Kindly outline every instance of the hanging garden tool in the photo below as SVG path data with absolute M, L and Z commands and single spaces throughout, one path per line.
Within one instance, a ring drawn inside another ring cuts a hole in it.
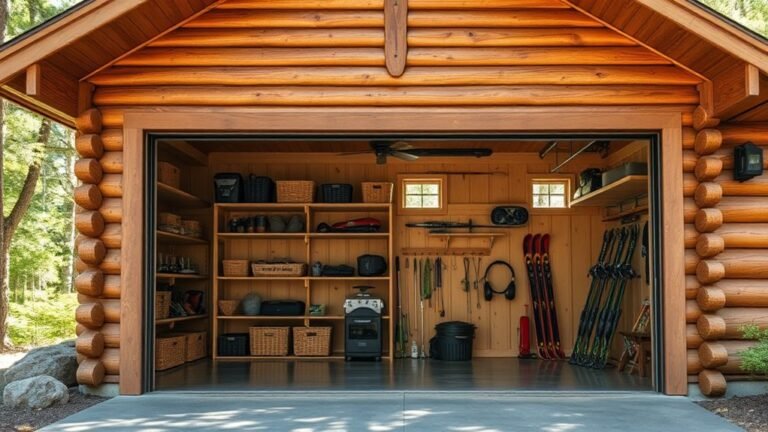
M 435 290 L 436 294 L 439 299 L 439 314 L 441 318 L 445 316 L 445 304 L 444 300 L 445 294 L 443 290 L 442 275 L 443 268 L 443 264 L 442 259 L 438 257 L 435 263 Z
M 467 294 L 467 320 L 471 322 L 471 306 L 470 276 L 470 260 L 467 256 L 463 258 L 464 273 L 464 277 L 462 280 L 462 287 L 463 291 Z
M 402 295 L 403 295 L 401 274 L 400 261 L 400 257 L 396 255 L 395 260 L 396 278 L 398 302 L 398 316 L 397 327 L 396 358 L 402 358 L 406 356 L 408 337 L 408 333 L 407 314 L 404 313 L 402 307 Z
M 418 261 L 415 257 L 413 260 L 412 272 L 413 270 L 412 284 L 413 299 L 414 301 L 412 310 L 415 314 L 419 304 L 420 296 L 420 289 L 418 289 Z M 417 340 L 415 332 L 412 336 L 411 354 L 411 358 L 415 359 L 419 359 L 419 349 L 417 344 Z M 423 327 L 423 325 L 419 327 L 420 332 Z
M 431 307 L 432 303 L 432 287 L 433 281 L 432 276 L 433 270 L 431 258 L 427 258 L 423 260 L 422 286 L 422 298 L 428 301 L 428 306 Z
M 420 259 L 418 267 L 418 275 L 417 280 L 419 284 L 420 312 L 420 329 L 421 347 L 420 358 L 426 358 L 425 331 L 424 324 L 424 318 L 425 314 L 424 309 L 424 289 L 423 280 L 424 268 L 426 259 Z
M 472 261 L 475 278 L 474 277 L 473 286 L 475 291 L 476 297 L 476 305 L 477 309 L 481 309 L 481 302 L 480 298 L 481 296 L 479 287 L 480 277 L 480 269 L 482 257 L 473 257 Z

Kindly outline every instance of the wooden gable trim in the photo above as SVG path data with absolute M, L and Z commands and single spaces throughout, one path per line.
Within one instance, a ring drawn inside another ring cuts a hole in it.
M 63 40 L 70 42 L 85 36 L 92 31 L 104 25 L 150 0 L 95 0 L 92 4 L 82 8 L 19 42 L 8 47 L 0 52 L 0 83 L 4 83 L 31 65 L 40 61 L 62 47 Z

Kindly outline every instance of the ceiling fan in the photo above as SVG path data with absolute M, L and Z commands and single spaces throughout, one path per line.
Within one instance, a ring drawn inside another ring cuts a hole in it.
M 406 161 L 414 161 L 422 157 L 488 157 L 493 153 L 491 149 L 485 148 L 415 148 L 410 144 L 404 141 L 371 141 L 370 146 L 376 157 L 376 164 L 386 164 L 387 158 L 391 156 Z M 369 152 L 365 151 L 358 152 L 340 153 L 341 156 L 364 154 Z

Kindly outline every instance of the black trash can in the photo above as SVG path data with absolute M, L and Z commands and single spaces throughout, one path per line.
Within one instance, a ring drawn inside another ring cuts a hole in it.
M 474 324 L 458 321 L 452 321 L 439 324 L 435 327 L 437 335 L 430 340 L 430 356 L 434 359 L 450 361 L 468 361 L 472 359 L 472 350 L 475 328 Z

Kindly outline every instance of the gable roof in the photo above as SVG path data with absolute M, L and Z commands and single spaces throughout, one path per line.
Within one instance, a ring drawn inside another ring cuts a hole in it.
M 85 4 L 37 29 L 18 41 L 0 48 L 0 95 L 66 124 L 72 124 L 78 110 L 78 95 L 89 90 L 82 80 L 102 70 L 153 41 L 219 5 L 236 7 L 245 3 L 241 0 L 91 0 Z M 716 86 L 719 79 L 741 74 L 743 65 L 747 90 L 759 93 L 735 106 L 727 106 L 719 113 L 734 116 L 765 102 L 768 92 L 765 76 L 768 71 L 768 43 L 719 18 L 686 0 L 507 0 L 510 5 L 534 5 L 551 4 L 552 8 L 571 7 L 631 39 Z M 383 0 L 333 0 L 334 4 L 354 5 L 359 8 L 374 10 L 383 8 Z M 33 65 L 39 88 L 30 94 L 26 70 Z M 281 6 L 290 3 L 310 9 L 315 2 L 292 2 L 288 0 L 264 0 L 264 7 L 274 2 Z M 428 3 L 432 0 L 411 0 L 412 3 Z M 431 1 L 438 6 L 452 3 Z M 747 87 L 757 82 L 756 89 Z

